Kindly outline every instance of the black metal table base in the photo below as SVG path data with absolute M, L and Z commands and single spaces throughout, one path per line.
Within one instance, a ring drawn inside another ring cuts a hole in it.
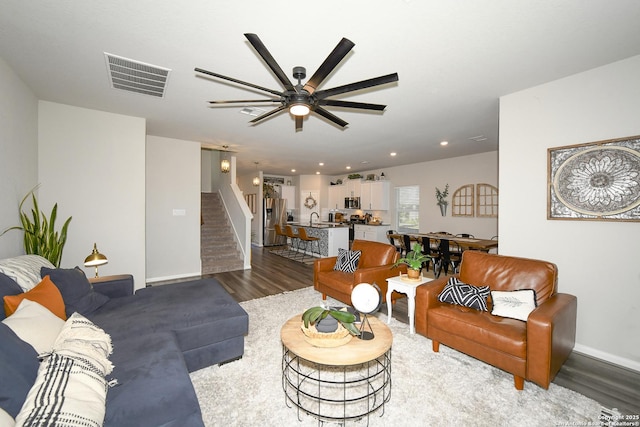
M 361 364 L 342 366 L 325 365 L 312 362 L 298 356 L 283 346 L 282 369 L 282 384 L 285 395 L 285 402 L 288 407 L 295 406 L 298 412 L 298 419 L 302 421 L 301 412 L 317 418 L 319 425 L 324 422 L 338 422 L 345 426 L 347 421 L 359 421 L 366 417 L 367 425 L 371 414 L 380 410 L 380 416 L 384 415 L 384 406 L 391 398 L 391 348 L 380 357 Z

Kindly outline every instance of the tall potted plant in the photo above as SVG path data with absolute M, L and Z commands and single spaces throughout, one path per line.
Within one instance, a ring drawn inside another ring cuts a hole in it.
M 39 255 L 47 259 L 58 268 L 61 261 L 63 249 L 67 238 L 67 230 L 72 217 L 67 218 L 60 231 L 56 231 L 55 226 L 57 215 L 57 203 L 55 203 L 48 218 L 43 211 L 40 211 L 37 199 L 34 192 L 37 188 L 36 186 L 26 194 L 19 206 L 21 226 L 11 227 L 3 231 L 2 235 L 9 231 L 15 229 L 24 231 L 24 248 L 26 254 L 34 254 Z M 23 206 L 30 194 L 33 206 L 31 210 L 31 216 L 23 211 Z
M 449 186 L 448 182 L 445 186 L 445 187 L 444 191 L 440 191 L 437 187 L 435 188 L 436 192 L 437 205 L 440 207 L 441 213 L 442 216 L 446 216 L 446 210 L 448 203 L 446 199 L 448 195 Z

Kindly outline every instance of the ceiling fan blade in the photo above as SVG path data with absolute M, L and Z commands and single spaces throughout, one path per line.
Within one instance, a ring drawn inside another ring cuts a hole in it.
M 288 108 L 283 105 L 272 110 L 257 117 L 250 121 L 250 123 L 256 123 L 271 116 L 284 110 Z
M 303 87 L 309 94 L 313 94 L 317 88 L 355 45 L 356 44 L 345 38 L 343 38 L 338 44 Z
M 261 102 L 276 103 L 281 102 L 281 100 L 279 99 L 263 99 L 259 100 L 224 100 L 212 101 L 208 101 L 208 103 L 213 104 L 222 104 L 241 103 L 263 103 Z
M 333 122 L 339 126 L 344 127 L 349 123 L 339 118 L 320 106 L 317 106 L 313 111 Z
M 204 74 L 226 80 L 247 86 L 264 91 L 280 96 L 281 92 L 250 83 L 246 82 L 233 78 L 219 74 L 206 70 L 199 68 L 195 68 L 195 71 Z
M 318 99 L 323 99 L 332 96 L 371 87 L 393 82 L 398 81 L 398 74 L 396 73 L 378 77 L 357 82 L 329 89 L 316 92 L 315 96 Z
M 304 130 L 303 129 L 303 116 L 295 116 L 295 130 L 296 132 Z
M 275 74 L 278 79 L 286 89 L 292 91 L 296 91 L 295 88 L 287 76 L 275 60 L 266 47 L 259 38 L 256 34 L 246 33 L 245 36 L 255 49 L 261 57 L 262 57 L 269 67 Z
M 322 105 L 342 107 L 349 108 L 363 109 L 370 110 L 383 111 L 386 107 L 386 105 L 366 103 L 347 101 L 326 99 L 322 99 L 318 101 L 318 105 Z

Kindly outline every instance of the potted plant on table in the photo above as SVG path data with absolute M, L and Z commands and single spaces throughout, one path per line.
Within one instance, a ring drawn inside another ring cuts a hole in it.
M 329 307 L 318 306 L 310 308 L 304 312 L 302 318 L 305 328 L 308 328 L 310 324 L 314 324 L 318 332 L 334 332 L 337 328 L 339 323 L 352 335 L 359 335 L 360 332 L 354 323 L 357 317 L 352 313 Z
M 407 277 L 411 279 L 417 279 L 420 277 L 420 273 L 422 269 L 422 264 L 427 261 L 431 259 L 431 256 L 422 253 L 422 249 L 420 244 L 416 242 L 413 246 L 411 251 L 407 253 L 405 257 L 401 258 L 394 264 L 392 268 L 396 267 L 404 263 L 407 267 Z

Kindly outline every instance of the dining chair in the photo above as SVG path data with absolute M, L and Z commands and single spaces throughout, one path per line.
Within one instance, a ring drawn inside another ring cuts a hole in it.
M 456 234 L 456 237 L 469 238 L 475 238 L 475 236 L 471 234 L 466 233 L 462 233 L 460 234 Z
M 390 244 L 394 246 L 398 252 L 402 252 L 402 246 L 396 243 L 395 234 L 396 234 L 394 230 L 389 230 L 388 229 L 387 234 Z
M 405 257 L 412 249 L 411 244 L 411 236 L 403 233 L 402 238 L 403 253 Z
M 452 268 L 452 274 L 458 274 L 464 250 L 457 242 L 451 241 L 449 243 L 450 256 L 449 254 L 449 261 Z
M 429 272 L 429 264 L 432 263 L 435 277 L 438 277 L 440 272 L 441 266 L 441 258 L 439 248 L 439 242 L 435 239 L 431 239 L 425 236 L 421 237 L 421 238 L 422 249 L 422 253 L 431 257 L 431 258 L 424 262 L 424 268 Z

